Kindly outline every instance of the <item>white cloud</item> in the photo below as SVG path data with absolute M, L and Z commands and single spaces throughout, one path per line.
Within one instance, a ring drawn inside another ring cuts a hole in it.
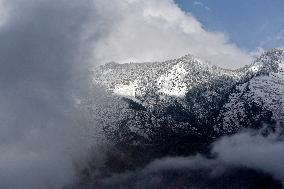
M 283 48 L 284 46 L 284 29 L 282 29 L 274 35 L 269 36 L 264 40 L 260 42 L 259 47 L 260 48 L 270 48 L 268 47 Z
M 194 1 L 194 5 L 200 6 L 204 6 L 204 4 L 202 2 L 198 1 Z
M 265 137 L 259 134 L 248 132 L 240 133 L 229 137 L 225 137 L 216 142 L 213 147 L 212 151 L 218 155 L 218 159 L 223 162 L 227 164 L 242 166 L 258 169 L 267 172 L 271 174 L 281 181 L 284 185 L 284 166 L 283 162 L 284 156 L 284 145 L 283 136 L 278 136 L 278 134 L 270 134 L 269 136 Z
M 208 11 L 212 10 L 208 7 L 209 6 L 203 5 L 205 4 L 199 1 L 194 1 L 194 5 L 197 6 L 199 6 L 203 8 Z
M 203 59 L 210 61 L 214 64 L 228 68 L 236 68 L 249 63 L 251 59 L 250 55 L 237 47 L 237 46 L 229 42 L 228 38 L 222 33 L 206 31 L 202 26 L 203 25 L 189 13 L 184 12 L 171 0 L 115 0 L 111 2 L 103 0 L 96 0 L 95 4 L 98 16 L 97 19 L 101 23 L 100 27 L 104 27 L 104 33 L 94 45 L 94 58 L 101 63 L 109 61 L 127 62 L 131 61 L 138 62 L 162 60 L 179 57 L 189 53 L 193 54 Z
M 9 14 L 8 14 L 10 7 L 8 7 L 6 3 L 4 2 L 6 1 L 0 0 L 0 26 L 4 24 L 5 24 L 6 21 Z
M 217 179 L 219 183 L 223 183 L 218 179 L 225 178 L 232 173 L 234 174 L 234 169 L 244 168 L 253 170 L 261 174 L 267 174 L 272 176 L 275 180 L 269 182 L 276 184 L 273 186 L 279 186 L 280 182 L 284 186 L 284 166 L 283 162 L 284 154 L 284 145 L 283 136 L 279 136 L 278 134 L 271 134 L 266 137 L 255 131 L 248 131 L 225 137 L 222 138 L 213 143 L 211 153 L 214 157 L 208 158 L 198 154 L 194 156 L 182 157 L 165 157 L 161 159 L 156 159 L 141 170 L 119 174 L 105 180 L 105 183 L 109 182 L 111 186 L 133 182 L 137 182 L 139 187 L 145 181 L 149 183 L 149 186 L 153 183 L 151 179 L 160 174 L 164 175 L 168 171 L 183 170 L 179 173 L 183 174 L 185 170 L 190 171 L 198 171 L 202 178 L 205 185 L 207 179 Z M 238 180 L 231 179 L 229 184 L 232 188 L 236 188 L 233 186 L 240 186 Z M 259 182 L 259 179 L 252 180 L 248 177 L 243 187 L 250 186 L 251 182 Z M 157 180 L 159 185 L 164 184 L 166 180 Z M 197 176 L 192 173 L 187 172 L 188 177 L 189 175 Z M 237 175 L 239 179 L 245 175 Z M 222 184 L 218 187 L 211 186 L 214 188 L 221 188 Z M 174 178 L 174 174 L 172 174 L 170 178 Z M 192 182 L 193 186 L 197 183 Z M 150 181 L 146 179 L 149 177 Z M 152 188 L 150 187 L 144 187 L 147 188 Z

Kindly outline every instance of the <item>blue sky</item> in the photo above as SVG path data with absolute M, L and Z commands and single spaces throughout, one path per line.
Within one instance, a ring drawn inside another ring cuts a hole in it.
M 284 47 L 284 0 L 240 0 L 236 1 L 220 0 L 175 0 L 181 9 L 192 14 L 202 23 L 204 28 L 209 31 L 220 31 L 225 33 L 233 43 L 237 44 L 240 47 L 252 51 L 259 47 L 266 49 L 276 47 Z

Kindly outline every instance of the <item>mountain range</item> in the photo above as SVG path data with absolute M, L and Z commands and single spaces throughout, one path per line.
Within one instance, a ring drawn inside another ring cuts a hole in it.
M 123 110 L 117 111 L 119 115 L 110 125 L 110 121 L 102 116 L 100 119 L 109 135 L 115 136 L 118 140 L 136 143 L 137 141 L 151 143 L 159 139 L 162 132 L 168 131 L 172 133 L 186 133 L 214 138 L 222 135 L 235 133 L 244 128 L 259 128 L 266 124 L 278 126 L 284 119 L 284 95 L 284 51 L 279 49 L 273 49 L 264 53 L 253 61 L 252 64 L 236 70 L 230 70 L 217 67 L 201 60 L 191 55 L 187 55 L 180 58 L 162 62 L 144 63 L 134 63 L 120 64 L 112 62 L 94 69 L 94 82 L 103 87 L 112 95 L 118 97 L 125 104 Z
M 142 170 L 151 162 L 157 159 L 167 157 L 181 157 L 199 154 L 211 161 L 215 158 L 211 151 L 211 144 L 223 136 L 233 135 L 245 129 L 259 130 L 263 136 L 273 132 L 283 133 L 284 111 L 284 49 L 272 49 L 260 55 L 250 65 L 234 70 L 224 69 L 210 64 L 191 55 L 187 55 L 180 58 L 161 62 L 131 63 L 120 64 L 113 62 L 97 67 L 93 71 L 93 82 L 96 90 L 102 92 L 101 98 L 97 99 L 96 106 L 89 106 L 90 111 L 95 119 L 100 123 L 103 128 L 104 133 L 112 144 L 106 155 L 106 159 L 103 167 L 95 167 L 95 160 L 90 162 L 88 168 L 82 171 L 79 186 L 83 188 L 144 188 L 157 188 L 151 179 L 157 175 L 165 180 L 157 183 L 165 184 L 164 188 L 176 187 L 181 188 L 187 187 L 208 188 L 281 188 L 281 184 L 270 175 L 263 172 L 245 167 L 231 167 L 219 177 L 212 178 L 207 169 L 161 172 L 150 175 L 140 175 Z M 116 173 L 119 179 L 114 180 Z

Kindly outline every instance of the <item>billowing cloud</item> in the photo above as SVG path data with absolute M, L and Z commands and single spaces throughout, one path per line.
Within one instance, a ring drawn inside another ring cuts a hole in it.
M 229 137 L 225 137 L 215 143 L 212 152 L 217 154 L 219 160 L 227 164 L 242 166 L 258 169 L 267 172 L 271 174 L 284 183 L 284 167 L 283 163 L 284 153 L 284 145 L 283 136 L 276 134 L 271 134 L 268 136 L 264 136 L 256 132 L 243 132 Z
M 2 0 L 4 7 L 8 6 L 10 10 L 6 19 L 0 27 L 0 122 L 0 188 L 13 189 L 27 188 L 32 189 L 57 189 L 74 180 L 76 164 L 88 157 L 88 151 L 100 137 L 96 125 L 82 108 L 77 105 L 79 101 L 89 95 L 89 77 L 87 69 L 89 65 L 86 59 L 88 43 L 83 38 L 86 24 L 93 13 L 89 1 L 63 0 L 6 0 Z
M 102 62 L 110 61 L 127 62 L 131 61 L 138 62 L 163 60 L 167 59 L 176 58 L 189 53 L 211 62 L 216 65 L 228 68 L 236 68 L 249 63 L 251 58 L 248 54 L 233 44 L 229 42 L 228 38 L 222 33 L 206 31 L 202 26 L 203 25 L 189 13 L 184 12 L 171 0 L 166 0 L 160 1 L 154 0 L 118 0 L 110 1 L 96 0 L 96 8 L 101 24 L 109 31 L 94 44 L 95 54 L 94 56 L 97 61 Z
M 164 188 L 179 188 L 187 186 L 189 188 L 246 188 L 283 188 L 284 178 L 283 155 L 284 149 L 283 136 L 275 133 L 265 136 L 256 131 L 246 131 L 230 136 L 224 137 L 216 141 L 212 146 L 213 147 L 209 158 L 201 155 L 185 157 L 165 157 L 161 159 L 157 159 L 145 166 L 144 168 L 119 174 L 114 174 L 110 177 L 103 179 L 99 182 L 98 188 L 112 188 L 116 187 L 121 188 L 157 188 L 158 186 Z
M 9 14 L 9 8 L 11 7 L 7 6 L 8 5 L 4 2 L 6 1 L 0 0 L 0 27 L 4 24 Z
M 200 1 L 194 1 L 194 3 L 192 3 L 196 6 L 199 6 L 203 8 L 208 11 L 212 10 L 208 7 L 209 6 L 204 5 L 204 3 Z

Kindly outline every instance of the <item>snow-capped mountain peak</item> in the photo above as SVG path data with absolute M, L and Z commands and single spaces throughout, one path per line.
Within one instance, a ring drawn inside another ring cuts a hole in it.
M 95 76 L 94 80 L 96 83 L 104 86 L 114 93 L 121 96 L 135 98 L 143 101 L 150 96 L 148 94 L 163 96 L 184 98 L 189 89 L 203 83 L 207 83 L 219 77 L 225 77 L 232 78 L 239 80 L 241 76 L 239 72 L 225 69 L 219 68 L 199 59 L 198 59 L 191 55 L 187 55 L 180 58 L 162 62 L 146 63 L 134 63 L 122 64 L 110 63 L 95 69 Z
M 284 120 L 284 50 L 274 49 L 263 54 L 250 65 L 237 70 L 230 70 L 217 67 L 198 59 L 191 55 L 187 55 L 180 58 L 162 62 L 142 63 L 132 63 L 124 64 L 110 63 L 99 67 L 94 70 L 94 82 L 105 87 L 111 94 L 117 98 L 124 99 L 123 112 L 120 105 L 119 113 L 109 126 L 109 116 L 106 128 L 112 128 L 109 130 L 120 133 L 122 138 L 129 138 L 133 134 L 148 140 L 159 138 L 164 127 L 170 127 L 171 132 L 188 132 L 195 136 L 209 135 L 213 137 L 222 134 L 236 132 L 242 128 L 251 128 L 260 127 L 262 123 L 272 123 Z M 124 132 L 123 136 L 120 132 Z
M 284 50 L 282 49 L 273 49 L 264 53 L 254 61 L 250 68 L 252 71 L 261 73 L 266 74 L 268 74 L 272 72 L 276 73 L 279 72 L 283 72 L 284 70 Z

